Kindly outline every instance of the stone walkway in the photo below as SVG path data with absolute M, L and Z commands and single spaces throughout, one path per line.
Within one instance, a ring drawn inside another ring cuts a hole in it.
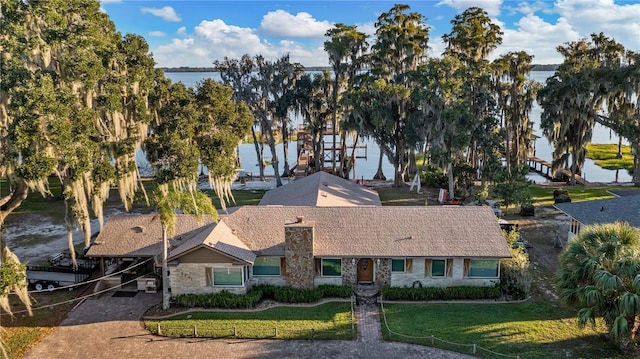
M 362 304 L 357 307 L 357 314 L 356 314 L 358 326 L 358 336 L 357 341 L 363 343 L 369 343 L 382 342 L 383 340 L 378 306 L 375 304 L 368 303 L 366 304 Z
M 46 337 L 24 357 L 29 359 L 118 358 L 142 359 L 147 358 L 200 358 L 209 357 L 232 358 L 325 358 L 329 357 L 341 359 L 362 358 L 412 358 L 457 359 L 474 358 L 470 356 L 417 345 L 382 341 L 382 337 L 377 304 L 364 304 L 359 306 L 356 314 L 358 321 L 358 339 L 354 341 L 339 341 L 255 340 L 190 338 L 168 338 L 151 335 L 142 327 L 140 319 L 147 308 L 160 302 L 161 298 L 160 294 L 148 294 L 140 292 L 134 298 L 122 298 L 112 297 L 111 293 L 86 301 L 70 312 L 68 317 L 53 333 Z

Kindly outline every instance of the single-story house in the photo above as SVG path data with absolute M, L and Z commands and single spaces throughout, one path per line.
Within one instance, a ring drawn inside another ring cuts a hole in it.
M 580 233 L 582 227 L 587 225 L 604 224 L 618 222 L 626 222 L 635 227 L 640 227 L 640 191 L 610 191 L 615 195 L 619 197 L 609 199 L 579 202 L 556 203 L 554 206 L 559 210 L 563 212 L 570 217 L 570 223 L 567 240 L 571 240 L 575 236 Z
M 225 290 L 236 293 L 244 293 L 254 284 L 264 283 L 302 288 L 311 288 L 323 284 L 352 285 L 364 284 L 379 288 L 385 286 L 492 286 L 499 280 L 500 259 L 511 257 L 511 253 L 492 210 L 487 207 L 306 207 L 284 206 L 245 206 L 196 232 L 169 254 L 170 283 L 172 295 L 187 293 L 207 293 Z
M 260 205 L 232 208 L 215 223 L 210 221 L 198 224 L 192 216 L 179 216 L 176 234 L 170 241 L 169 259 L 169 286 L 172 294 L 227 292 L 244 293 L 254 285 L 263 283 L 301 288 L 312 288 L 321 284 L 364 285 L 378 289 L 385 286 L 494 286 L 500 279 L 500 259 L 512 256 L 492 209 L 485 206 L 381 206 L 377 193 L 346 180 L 320 172 L 268 192 Z M 151 215 L 121 215 L 110 218 L 86 255 L 93 257 L 104 258 L 160 257 L 162 235 L 160 222 Z

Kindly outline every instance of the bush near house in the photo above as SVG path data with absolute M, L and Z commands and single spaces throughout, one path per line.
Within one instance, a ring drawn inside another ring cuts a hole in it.
M 313 289 L 302 289 L 269 285 L 256 285 L 249 290 L 246 294 L 235 294 L 225 291 L 207 294 L 181 294 L 176 296 L 174 300 L 177 306 L 192 308 L 194 307 L 207 308 L 240 309 L 246 309 L 255 307 L 261 300 L 270 299 L 286 303 L 311 303 L 316 302 L 323 298 L 347 298 L 351 296 L 352 290 L 351 286 L 321 285 Z
M 410 288 L 412 287 L 386 287 L 382 288 L 382 295 L 384 300 L 398 300 L 419 301 L 442 300 L 469 300 L 492 299 L 498 299 L 501 295 L 499 287 L 485 287 L 463 286 L 447 287 L 442 288 L 438 287 Z

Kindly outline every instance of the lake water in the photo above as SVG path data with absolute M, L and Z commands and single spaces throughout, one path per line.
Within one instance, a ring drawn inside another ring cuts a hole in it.
M 625 170 L 618 171 L 602 169 L 596 165 L 593 160 L 586 159 L 583 171 L 583 176 L 587 181 L 596 182 L 631 182 L 631 175 Z M 367 159 L 357 159 L 355 178 L 371 179 L 377 171 L 379 148 L 373 141 L 367 141 Z M 534 133 L 539 137 L 536 142 L 536 156 L 550 162 L 553 149 L 550 143 L 543 136 L 539 126 L 541 111 L 540 107 L 535 101 L 531 113 L 532 122 L 534 122 Z M 217 73 L 209 72 L 196 72 L 186 73 L 166 73 L 165 75 L 174 82 L 181 82 L 190 87 L 195 87 L 196 83 L 207 78 L 220 79 Z M 242 170 L 255 174 L 259 173 L 254 146 L 250 144 L 244 144 L 239 147 Z M 618 136 L 607 128 L 597 124 L 593 134 L 592 143 L 618 143 Z M 529 78 L 544 83 L 547 78 L 553 75 L 553 71 L 533 71 Z M 384 156 L 383 161 L 383 172 L 390 181 L 393 177 L 393 166 Z M 296 146 L 295 142 L 289 144 L 289 161 L 291 166 L 296 162 Z M 546 182 L 545 178 L 536 174 L 532 174 L 528 177 L 538 182 Z M 281 143 L 278 147 L 278 158 L 284 162 L 284 153 Z M 273 169 L 268 165 L 265 171 L 267 175 L 273 175 Z M 266 160 L 270 159 L 270 152 L 266 149 Z

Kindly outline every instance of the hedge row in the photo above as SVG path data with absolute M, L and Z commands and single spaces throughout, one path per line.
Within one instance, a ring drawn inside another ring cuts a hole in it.
M 178 295 L 173 299 L 176 305 L 184 307 L 190 307 L 236 309 L 254 308 L 261 300 L 270 299 L 286 303 L 310 303 L 318 301 L 323 298 L 333 297 L 344 298 L 351 297 L 352 291 L 351 286 L 323 285 L 313 289 L 300 289 L 289 287 L 284 287 L 269 285 L 256 285 L 245 294 L 234 294 L 224 291 L 208 294 L 182 294 Z
M 441 300 L 469 300 L 492 299 L 496 299 L 500 297 L 500 288 L 494 287 L 456 286 L 458 287 L 447 287 L 443 288 L 435 287 L 413 288 L 409 287 L 388 287 L 382 288 L 382 295 L 384 300 L 399 300 L 418 301 Z

